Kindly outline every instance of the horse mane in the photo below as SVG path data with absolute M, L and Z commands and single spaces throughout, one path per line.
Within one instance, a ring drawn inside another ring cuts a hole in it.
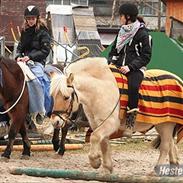
M 64 74 L 56 73 L 52 76 L 51 80 L 50 89 L 50 93 L 53 97 L 53 95 L 57 95 L 60 91 L 61 92 L 63 96 L 68 97 L 70 97 L 72 92 L 71 90 L 73 89 L 67 87 L 67 78 Z
M 102 57 L 87 57 L 89 58 L 80 59 L 80 60 L 70 64 L 65 70 L 67 74 L 72 73 L 77 73 L 86 72 L 92 74 L 93 72 L 96 73 L 99 71 L 103 70 L 104 68 L 108 68 L 108 66 L 106 58 Z
M 61 92 L 63 96 L 67 97 L 71 96 L 71 94 L 73 91 L 73 89 L 69 87 L 67 87 L 67 77 L 72 73 L 76 76 L 82 73 L 83 72 L 88 74 L 89 75 L 98 78 L 96 77 L 101 77 L 102 74 L 103 76 L 103 72 L 101 72 L 101 70 L 104 71 L 105 68 L 109 69 L 106 59 L 101 57 L 89 57 L 87 58 L 78 60 L 78 61 L 70 63 L 69 65 L 64 68 L 65 74 L 60 74 L 56 73 L 52 76 L 50 88 L 50 93 L 53 97 L 54 93 L 56 95 L 59 93 L 57 92 Z

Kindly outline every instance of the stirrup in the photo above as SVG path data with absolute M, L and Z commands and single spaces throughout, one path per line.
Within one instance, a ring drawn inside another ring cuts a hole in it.
M 127 108 L 127 113 L 139 112 L 139 108 L 135 108 L 131 109 L 128 107 Z

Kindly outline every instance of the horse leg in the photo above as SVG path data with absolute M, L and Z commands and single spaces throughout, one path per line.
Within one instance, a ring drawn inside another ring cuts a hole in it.
M 68 130 L 69 126 L 67 123 L 62 129 L 62 131 L 60 143 L 59 147 L 58 152 L 59 155 L 63 156 L 65 152 L 65 145 L 66 137 Z
M 120 124 L 120 123 L 119 119 L 113 118 L 111 117 L 109 121 L 109 119 L 105 121 L 105 123 L 100 126 L 91 134 L 90 141 L 90 147 L 89 158 L 91 166 L 96 169 L 100 167 L 101 163 L 101 154 L 99 151 L 101 147 L 101 144 L 105 143 L 105 141 L 102 143 L 102 142 L 105 138 L 109 138 L 110 135 L 115 132 L 119 128 Z M 112 164 L 108 163 L 108 165 L 103 168 L 105 168 L 105 172 L 112 172 Z M 109 149 L 110 148 L 106 148 L 105 157 L 106 158 L 108 158 L 110 156 Z M 105 159 L 106 162 L 111 161 L 106 159 Z M 109 156 L 106 156 L 107 155 Z
M 101 150 L 102 154 L 103 162 L 104 173 L 106 173 L 110 172 L 107 170 L 110 170 L 111 173 L 112 171 L 112 163 L 111 152 L 109 143 L 109 139 L 107 138 L 105 138 L 101 143 Z M 108 171 L 106 172 L 104 171 L 106 170 Z
M 160 147 L 160 154 L 157 165 L 155 166 L 158 166 L 166 163 L 166 158 L 170 150 L 170 146 L 172 142 L 173 138 L 173 133 L 175 125 L 176 124 L 170 123 L 165 123 L 158 125 L 155 127 L 160 136 L 161 140 Z M 172 152 L 173 154 L 173 151 Z
M 170 165 L 176 166 L 179 165 L 179 161 L 177 149 L 176 145 L 173 139 L 171 141 L 169 155 L 169 159 Z
M 59 138 L 60 128 L 55 128 L 54 131 L 52 139 L 52 142 L 54 150 L 57 152 L 59 148 Z
M 28 159 L 30 156 L 30 151 L 31 145 L 27 135 L 27 131 L 25 125 L 25 123 L 23 123 L 21 127 L 19 132 L 20 132 L 22 138 L 23 144 L 23 145 L 22 159 Z
M 24 121 L 21 119 L 17 118 L 19 116 L 17 116 L 14 118 L 12 118 L 12 122 L 11 122 L 9 131 L 8 136 L 8 141 L 7 146 L 5 150 L 1 156 L 9 159 L 13 148 L 13 143 L 14 145 L 15 138 L 20 129 L 21 126 Z

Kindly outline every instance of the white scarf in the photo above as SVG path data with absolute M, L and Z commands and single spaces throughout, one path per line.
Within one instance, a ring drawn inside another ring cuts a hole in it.
M 131 41 L 138 30 L 141 26 L 141 24 L 137 19 L 136 21 L 130 24 L 124 25 L 123 24 L 118 34 L 117 40 L 116 47 L 118 54 L 121 51 L 124 46 L 125 45 Z

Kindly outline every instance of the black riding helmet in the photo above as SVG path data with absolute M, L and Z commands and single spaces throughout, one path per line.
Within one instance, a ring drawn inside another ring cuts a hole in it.
M 138 12 L 137 6 L 134 4 L 129 3 L 125 3 L 121 5 L 119 9 L 119 13 L 120 17 L 122 15 L 124 15 L 127 21 L 130 20 L 133 22 L 135 22 L 137 18 Z M 128 16 L 131 18 L 126 17 Z
M 24 17 L 39 17 L 40 15 L 39 9 L 36 7 L 32 5 L 31 5 L 27 7 L 24 12 Z

